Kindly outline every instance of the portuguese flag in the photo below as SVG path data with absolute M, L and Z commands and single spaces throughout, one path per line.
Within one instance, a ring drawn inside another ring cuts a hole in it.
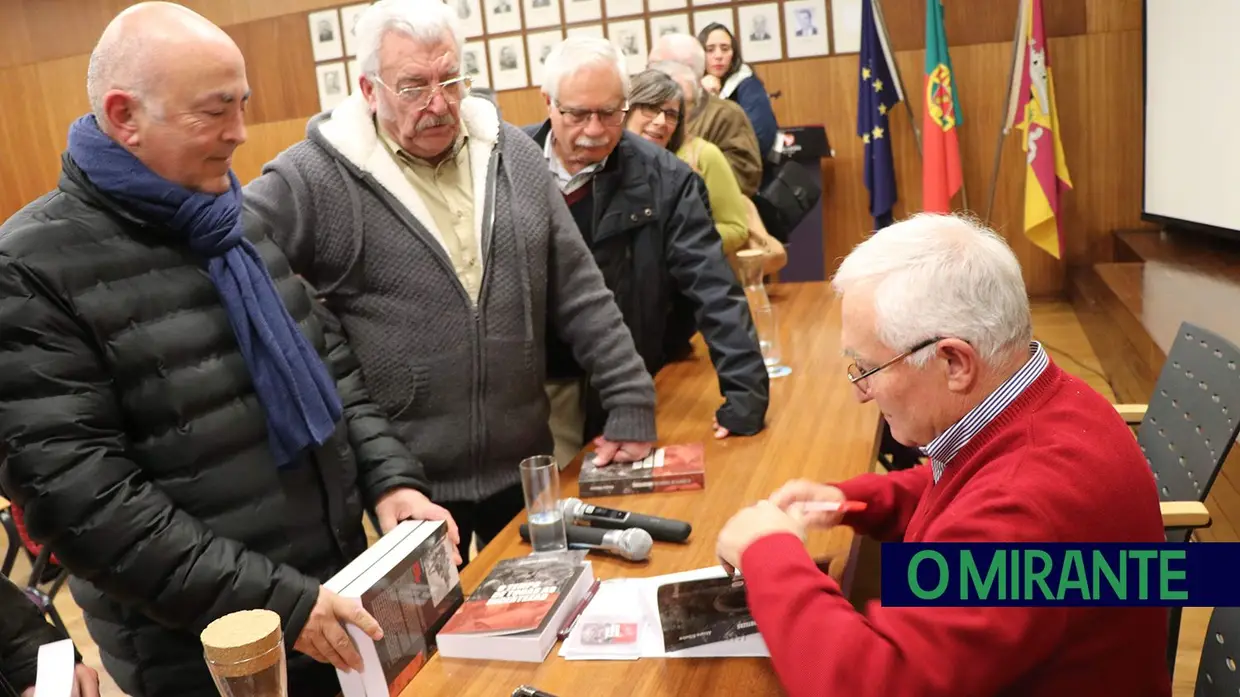
M 945 213 L 950 212 L 951 198 L 961 189 L 963 179 L 956 126 L 961 122 L 953 73 L 943 21 L 943 9 L 941 0 L 926 0 L 925 102 L 923 112 L 923 211 Z

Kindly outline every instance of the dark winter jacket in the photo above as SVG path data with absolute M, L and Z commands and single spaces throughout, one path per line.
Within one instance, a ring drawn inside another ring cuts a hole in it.
M 36 682 L 39 646 L 67 639 L 58 630 L 48 623 L 37 608 L 20 588 L 4 577 L 0 577 L 0 697 L 17 697 Z
M 701 331 L 717 373 L 724 404 L 717 410 L 718 423 L 736 434 L 751 435 L 763 429 L 769 398 L 769 382 L 746 298 L 724 256 L 722 242 L 710 214 L 702 180 L 672 153 L 626 131 L 602 168 L 590 183 L 593 226 L 582 230 L 608 287 L 612 290 L 646 367 L 653 376 L 670 360 L 674 341 Z M 555 346 L 554 336 L 549 341 L 549 376 L 565 378 L 580 372 L 565 349 Z M 526 128 L 540 146 L 545 146 L 550 130 L 550 122 Z M 692 308 L 693 324 L 686 328 L 674 305 L 685 303 Z M 587 437 L 594 436 L 593 418 L 587 413 Z
M 333 371 L 346 412 L 333 437 L 291 466 L 277 469 L 268 446 L 265 418 L 227 316 L 203 263 L 167 231 L 138 219 L 97 190 L 67 155 L 58 188 L 27 206 L 0 227 L 0 439 L 0 483 L 22 510 L 32 539 L 48 545 L 73 576 L 70 586 L 110 675 L 131 696 L 216 695 L 203 661 L 199 633 L 210 621 L 232 611 L 267 607 L 282 616 L 291 675 L 322 671 L 325 680 L 334 680 L 332 669 L 291 650 L 317 597 L 319 585 L 366 547 L 361 515 L 384 492 L 402 486 L 429 492 L 421 467 L 391 432 L 386 416 L 368 398 L 356 359 L 263 228 L 247 217 L 247 235 L 262 256 L 290 313 Z

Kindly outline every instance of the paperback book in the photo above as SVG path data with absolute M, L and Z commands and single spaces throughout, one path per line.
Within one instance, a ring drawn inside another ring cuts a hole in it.
M 439 653 L 445 657 L 540 662 L 546 657 L 562 624 L 585 595 L 593 581 L 592 565 L 579 553 L 533 555 L 500 561 L 444 626 L 437 636 Z
M 598 468 L 594 463 L 594 453 L 588 453 L 584 456 L 578 482 L 580 497 L 589 497 L 699 490 L 705 488 L 704 445 L 698 444 L 672 445 L 656 449 L 650 456 L 630 464 L 614 463 Z
M 452 560 L 452 545 L 443 521 L 407 521 L 401 523 L 324 585 L 343 597 L 358 598 L 383 629 L 383 638 L 376 642 L 355 626 L 346 625 L 363 659 L 365 668 L 359 673 L 337 671 L 344 697 L 395 697 L 404 689 L 426 662 L 434 648 L 435 634 L 464 600 L 457 569 Z

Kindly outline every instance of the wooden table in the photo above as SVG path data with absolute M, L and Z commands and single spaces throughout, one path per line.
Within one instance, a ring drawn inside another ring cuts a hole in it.
M 873 404 L 858 405 L 846 376 L 847 360 L 841 355 L 839 305 L 826 283 L 781 284 L 770 290 L 781 326 L 785 363 L 793 368 L 792 375 L 771 381 L 771 402 L 765 431 L 757 436 L 714 441 L 710 422 L 721 400 L 715 373 L 699 336 L 695 341 L 695 358 L 666 367 L 657 378 L 659 443 L 706 442 L 706 488 L 701 491 L 588 499 L 590 503 L 690 521 L 694 530 L 687 545 L 657 543 L 648 562 L 635 563 L 598 552 L 589 554 L 597 578 L 644 577 L 716 565 L 715 539 L 722 526 L 739 508 L 765 497 L 789 479 L 838 480 L 871 471 L 876 457 L 880 416 Z M 530 684 L 560 697 L 603 697 L 780 694 L 780 687 L 767 659 L 645 659 L 619 662 L 565 661 L 558 656 L 558 644 L 542 664 L 448 659 L 435 655 L 402 693 L 403 697 L 506 697 L 520 684 Z M 516 532 L 522 514 L 462 571 L 462 587 L 468 595 L 499 559 L 527 555 L 531 550 Z M 832 575 L 846 584 L 848 558 L 854 546 L 851 529 L 810 534 L 809 546 L 814 556 L 833 554 Z M 561 474 L 562 496 L 576 496 L 580 457 Z

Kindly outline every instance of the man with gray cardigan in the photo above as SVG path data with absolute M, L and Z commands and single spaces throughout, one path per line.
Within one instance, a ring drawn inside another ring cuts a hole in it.
M 382 0 L 367 9 L 357 23 L 362 89 L 331 112 L 318 115 L 308 123 L 308 138 L 280 154 L 245 191 L 247 209 L 267 220 L 295 270 L 317 288 L 321 300 L 339 318 L 362 367 L 371 396 L 386 409 L 397 432 L 424 464 L 435 501 L 450 510 L 461 531 L 462 558 L 466 560 L 471 532 L 478 535 L 480 549 L 524 507 L 517 463 L 528 456 L 553 453 L 545 379 L 545 328 L 551 325 L 589 370 L 609 417 L 595 449 L 604 461 L 628 462 L 647 456 L 656 440 L 653 385 L 619 310 L 548 171 L 541 150 L 518 129 L 502 121 L 493 102 L 470 96 L 459 63 L 462 40 L 453 10 L 437 0 Z

